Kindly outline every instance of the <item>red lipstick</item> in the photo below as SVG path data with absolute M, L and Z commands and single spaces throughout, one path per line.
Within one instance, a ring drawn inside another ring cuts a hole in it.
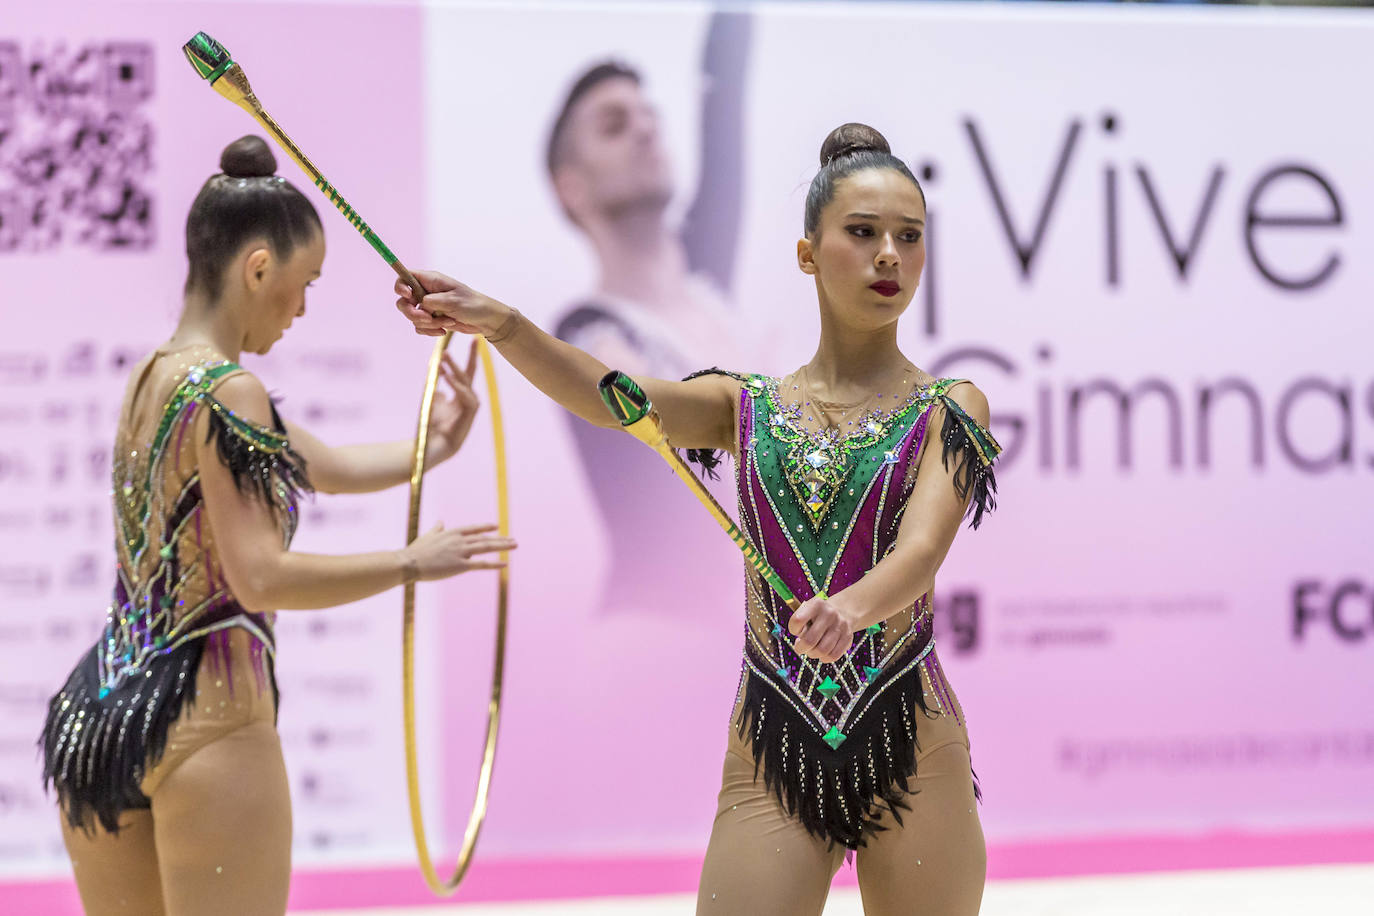
M 871 289 L 886 297 L 891 297 L 897 294 L 900 290 L 900 285 L 893 281 L 879 281 L 869 285 Z

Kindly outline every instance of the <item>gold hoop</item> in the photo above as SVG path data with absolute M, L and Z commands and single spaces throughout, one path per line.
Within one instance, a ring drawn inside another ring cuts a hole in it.
M 497 625 L 487 727 L 478 783 L 454 873 L 446 882 L 439 877 L 428 847 L 421 804 L 416 737 L 414 671 L 414 614 L 415 582 L 405 584 L 403 596 L 403 689 L 406 774 L 412 827 L 421 871 L 430 889 L 440 896 L 454 893 L 469 868 L 485 816 L 499 730 L 509 594 L 509 569 L 504 567 L 498 571 Z M 449 332 L 437 341 L 430 359 L 417 430 L 410 483 L 410 502 L 406 544 L 418 537 L 421 495 L 431 411 L 444 354 L 453 335 Z M 486 384 L 494 444 L 499 534 L 509 536 L 509 505 L 503 425 L 494 365 L 487 342 L 479 335 L 476 345 Z
M 499 570 L 497 635 L 486 739 L 478 786 L 454 877 L 445 882 L 438 879 L 426 840 L 420 801 L 415 733 L 413 628 L 415 583 L 404 585 L 403 610 L 403 693 L 407 778 L 412 823 L 421 869 L 430 888 L 437 894 L 451 894 L 466 874 L 485 815 L 499 724 L 509 586 L 508 569 Z M 423 293 L 423 287 L 260 104 L 242 68 L 231 59 L 226 48 L 202 31 L 182 47 L 190 64 L 217 92 L 250 114 L 303 170 L 414 293 Z M 418 536 L 419 514 L 431 409 L 442 360 L 452 335 L 447 333 L 437 342 L 430 359 L 411 467 L 407 545 Z M 509 536 L 509 513 L 504 436 L 494 366 L 485 339 L 477 337 L 477 350 L 482 362 L 492 420 L 497 486 L 499 533 Z

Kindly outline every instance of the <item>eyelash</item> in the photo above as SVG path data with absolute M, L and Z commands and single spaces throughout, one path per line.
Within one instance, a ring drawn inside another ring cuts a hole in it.
M 864 238 L 871 237 L 871 227 L 867 225 L 859 224 L 847 227 L 847 229 L 853 236 Z M 920 230 L 914 230 L 910 233 L 912 237 L 904 240 L 911 244 L 918 243 L 923 235 Z

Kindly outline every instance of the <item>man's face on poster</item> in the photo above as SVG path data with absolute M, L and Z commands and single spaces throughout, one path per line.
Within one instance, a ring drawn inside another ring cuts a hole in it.
M 573 107 L 566 130 L 566 159 L 556 172 L 555 183 L 560 199 L 574 220 L 581 223 L 592 213 L 612 219 L 638 211 L 664 209 L 672 194 L 672 181 L 659 130 L 658 114 L 633 79 L 612 77 L 594 86 Z

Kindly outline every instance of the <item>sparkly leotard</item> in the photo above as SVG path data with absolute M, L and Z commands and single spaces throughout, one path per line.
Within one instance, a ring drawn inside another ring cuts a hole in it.
M 812 833 L 850 848 L 863 845 L 865 833 L 880 829 L 879 816 L 888 810 L 899 820 L 908 778 L 914 773 L 919 711 L 955 709 L 940 693 L 945 682 L 935 655 L 928 593 L 900 613 L 857 634 L 847 654 L 831 665 L 797 655 L 788 626 L 792 611 L 752 570 L 747 577 L 747 619 L 738 729 L 748 740 L 768 787 Z M 743 376 L 739 407 L 737 483 L 741 528 L 801 602 L 821 593 L 834 594 L 858 580 L 893 549 L 930 427 L 943 412 L 939 436 L 944 466 L 953 469 L 956 493 L 967 500 L 974 527 L 994 504 L 993 462 L 1001 446 L 948 395 L 962 380 L 940 379 L 914 389 L 897 408 L 872 410 L 841 430 L 810 428 L 803 420 L 803 405 L 784 399 L 777 378 Z M 920 668 L 925 667 L 934 691 L 929 699 L 923 695 Z
M 223 359 L 204 355 L 181 366 L 150 436 L 122 422 L 112 465 L 117 564 L 113 596 L 102 637 L 76 665 L 64 687 L 52 698 L 40 743 L 44 756 L 44 779 L 55 786 L 72 826 L 88 826 L 93 818 L 114 832 L 121 811 L 150 804 L 139 787 L 143 775 L 160 757 L 170 728 L 195 690 L 196 676 L 207 648 L 228 665 L 227 636 L 232 627 L 249 632 L 253 639 L 252 657 L 260 686 L 274 684 L 272 614 L 245 611 L 228 588 L 206 519 L 194 444 L 188 434 L 201 412 L 208 411 L 209 439 L 215 440 L 218 457 L 231 470 L 239 491 L 265 503 L 279 521 L 284 543 L 289 543 L 295 531 L 299 496 L 310 489 L 303 462 L 290 448 L 282 421 L 273 407 L 273 430 L 245 420 L 226 408 L 212 392 L 241 367 Z

